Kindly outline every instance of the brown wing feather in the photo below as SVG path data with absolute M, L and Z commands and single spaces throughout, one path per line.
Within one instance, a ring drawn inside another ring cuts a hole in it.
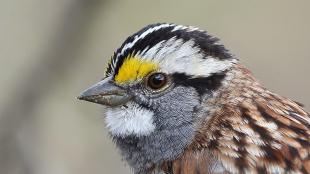
M 231 104 L 226 105 L 209 120 L 205 124 L 197 137 L 197 147 L 209 149 L 219 159 L 227 170 L 232 173 L 287 173 L 291 172 L 304 173 L 310 173 L 310 152 L 309 115 L 297 104 L 291 101 L 268 92 L 269 96 L 246 99 L 239 103 L 235 106 Z
M 193 149 L 188 148 L 182 155 L 177 159 L 173 161 L 167 162 L 164 163 L 161 168 L 165 173 L 170 174 L 222 174 L 227 173 L 224 171 L 220 171 L 216 168 L 218 164 L 217 165 L 217 160 L 212 157 L 214 156 L 209 153 L 209 152 L 205 150 L 201 151 L 196 151 Z
M 308 123 L 309 116 L 299 105 L 287 99 L 273 95 L 267 98 L 258 98 L 255 100 L 245 100 L 238 105 L 237 109 L 230 104 L 225 106 L 209 120 L 206 120 L 196 137 L 195 141 L 189 149 L 185 151 L 183 155 L 174 161 L 166 162 L 162 167 L 166 173 L 173 174 L 194 174 L 217 173 L 287 173 L 291 172 L 302 173 L 310 173 L 310 145 L 309 122 Z M 220 172 L 213 167 L 219 162 L 222 164 L 226 171 Z

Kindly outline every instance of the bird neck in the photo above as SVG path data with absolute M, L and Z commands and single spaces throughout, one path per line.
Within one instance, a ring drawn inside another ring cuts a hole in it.
M 171 161 L 179 157 L 190 144 L 193 140 L 195 131 L 193 125 L 189 124 L 190 125 L 183 125 L 178 128 L 170 130 L 157 131 L 148 136 L 136 137 L 137 136 L 117 137 L 113 138 L 116 144 L 121 151 L 123 158 L 128 162 L 130 166 L 134 168 L 135 172 L 139 174 L 149 173 L 149 171 L 154 169 L 155 166 L 159 166 L 165 161 Z

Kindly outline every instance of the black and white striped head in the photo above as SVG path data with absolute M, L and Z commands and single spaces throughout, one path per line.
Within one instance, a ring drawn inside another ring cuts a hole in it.
M 113 55 L 107 69 L 105 79 L 84 92 L 80 98 L 85 100 L 111 106 L 108 107 L 106 120 L 112 134 L 113 135 L 122 137 L 131 135 L 140 136 L 147 136 L 159 130 L 168 130 L 194 121 L 194 111 L 195 107 L 199 106 L 202 97 L 215 91 L 220 85 L 225 76 L 226 71 L 230 69 L 237 60 L 226 50 L 224 46 L 218 43 L 218 39 L 209 35 L 207 32 L 194 27 L 165 23 L 160 23 L 147 26 L 126 39 L 119 49 Z

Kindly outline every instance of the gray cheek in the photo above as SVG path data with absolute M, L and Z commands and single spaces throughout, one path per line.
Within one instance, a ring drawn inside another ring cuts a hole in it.
M 157 127 L 162 128 L 171 128 L 185 124 L 193 124 L 195 115 L 194 112 L 194 108 L 198 106 L 200 102 L 198 94 L 194 88 L 180 86 L 175 88 L 167 94 L 160 97 L 152 100 L 150 106 L 152 106 L 155 111 L 154 120 Z

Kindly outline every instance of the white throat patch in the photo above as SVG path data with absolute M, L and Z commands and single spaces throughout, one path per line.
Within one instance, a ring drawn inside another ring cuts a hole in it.
M 107 126 L 111 134 L 115 136 L 120 136 L 122 137 L 130 135 L 142 136 L 147 135 L 154 131 L 155 127 L 154 123 L 153 122 L 153 117 L 154 113 L 151 111 L 141 107 L 137 104 L 133 102 L 129 102 L 128 104 L 127 102 L 127 108 L 123 106 L 112 108 L 108 108 L 107 110 L 106 117 L 105 121 L 106 119 Z

